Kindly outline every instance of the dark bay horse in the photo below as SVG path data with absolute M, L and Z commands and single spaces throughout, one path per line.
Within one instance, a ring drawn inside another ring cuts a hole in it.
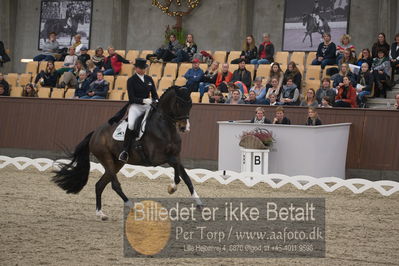
M 133 165 L 156 166 L 166 163 L 174 168 L 174 181 L 168 188 L 169 195 L 174 193 L 182 177 L 198 207 L 202 208 L 202 203 L 194 188 L 192 183 L 182 164 L 180 159 L 181 143 L 181 139 L 177 129 L 184 131 L 188 130 L 189 124 L 188 118 L 192 105 L 189 89 L 182 87 L 173 86 L 164 92 L 156 107 L 149 115 L 146 125 L 146 129 L 142 137 L 139 142 L 142 149 L 131 147 L 129 154 L 129 159 L 128 163 Z M 89 156 L 91 152 L 105 168 L 105 173 L 95 185 L 96 197 L 96 214 L 104 220 L 108 217 L 102 212 L 101 195 L 108 183 L 111 183 L 113 189 L 122 199 L 126 206 L 132 207 L 133 204 L 124 193 L 116 175 L 125 163 L 118 160 L 118 155 L 122 149 L 123 143 L 113 139 L 112 135 L 118 123 L 108 122 L 87 135 L 77 146 L 74 152 L 71 156 L 71 162 L 68 164 L 62 164 L 59 170 L 55 171 L 56 175 L 52 179 L 56 184 L 68 193 L 78 194 L 86 184 L 88 180 L 90 165 Z M 120 113 L 126 113 L 127 105 L 119 112 Z
M 304 42 L 307 36 L 309 36 L 311 45 L 309 46 L 313 48 L 313 44 L 312 35 L 315 31 L 321 34 L 326 33 L 330 34 L 331 30 L 326 20 L 319 16 L 322 23 L 322 25 L 318 26 L 315 18 L 310 14 L 304 14 L 302 18 L 303 22 L 303 26 L 306 26 L 306 30 L 305 35 L 302 42 Z

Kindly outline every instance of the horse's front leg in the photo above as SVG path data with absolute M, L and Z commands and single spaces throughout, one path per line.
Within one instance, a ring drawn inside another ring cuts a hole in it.
M 199 196 L 195 190 L 192 183 L 190 178 L 184 168 L 183 165 L 180 164 L 180 175 L 187 186 L 190 192 L 192 197 L 195 201 L 197 205 L 197 208 L 201 209 L 203 208 L 203 204 Z
M 169 162 L 168 162 L 171 167 L 173 167 L 174 171 L 174 180 L 168 187 L 168 192 L 169 194 L 173 194 L 177 189 L 177 186 L 180 182 L 181 181 L 180 176 L 180 166 L 179 168 L 180 162 L 174 157 L 172 157 Z

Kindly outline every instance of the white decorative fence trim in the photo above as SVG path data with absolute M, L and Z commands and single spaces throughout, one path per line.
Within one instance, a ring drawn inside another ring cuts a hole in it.
M 251 187 L 259 183 L 265 183 L 274 188 L 280 188 L 286 184 L 290 184 L 301 190 L 306 190 L 314 186 L 318 186 L 327 192 L 332 192 L 342 187 L 344 187 L 356 194 L 362 193 L 369 189 L 374 189 L 384 196 L 389 196 L 399 191 L 399 183 L 397 182 L 386 180 L 372 182 L 364 179 L 349 179 L 345 180 L 334 177 L 316 178 L 308 176 L 294 176 L 290 177 L 282 174 L 273 174 L 263 175 L 256 173 L 238 173 L 230 171 L 211 171 L 203 169 L 186 170 L 190 177 L 197 182 L 201 183 L 213 178 L 221 184 L 228 184 L 236 180 L 243 182 L 246 186 Z M 23 170 L 31 165 L 40 171 L 45 171 L 50 168 L 54 170 L 57 166 L 57 162 L 70 162 L 66 160 L 55 161 L 44 158 L 31 159 L 26 157 L 17 157 L 13 158 L 5 156 L 0 156 L 0 169 L 4 168 L 9 165 L 13 165 L 19 170 Z M 135 166 L 131 165 L 125 165 L 119 172 L 127 177 L 132 177 L 136 175 L 144 175 L 151 179 L 155 179 L 161 176 L 167 176 L 173 180 L 174 178 L 174 172 L 173 168 Z M 101 173 L 105 173 L 102 164 L 91 162 L 91 172 L 96 170 Z

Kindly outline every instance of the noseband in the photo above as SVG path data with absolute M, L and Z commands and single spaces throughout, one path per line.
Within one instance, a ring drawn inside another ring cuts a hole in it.
M 174 124 L 176 124 L 176 122 L 180 122 L 189 119 L 189 115 L 188 114 L 186 115 L 174 117 L 170 115 L 165 112 L 161 112 L 161 115 L 165 117 L 166 119 L 170 121 Z M 183 107 L 187 107 L 192 105 L 192 101 L 191 98 L 188 100 L 186 100 L 181 97 L 176 95 L 176 100 L 177 98 L 176 105 L 178 101 Z

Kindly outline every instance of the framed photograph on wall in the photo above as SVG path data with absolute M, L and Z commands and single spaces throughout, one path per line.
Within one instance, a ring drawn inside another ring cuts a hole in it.
M 350 0 L 285 0 L 285 6 L 283 36 L 283 51 L 316 51 L 319 44 L 322 40 L 322 33 L 326 32 L 330 33 L 332 37 L 332 41 L 338 44 L 342 35 L 348 32 L 350 9 Z
M 76 34 L 80 34 L 82 38 L 81 39 L 82 44 L 90 48 L 91 21 L 92 17 L 92 0 L 42 0 L 41 5 L 38 49 L 41 49 L 43 44 L 48 37 L 49 32 L 53 32 L 57 33 L 57 40 L 60 44 L 60 48 L 68 47 L 74 42 L 73 38 Z

